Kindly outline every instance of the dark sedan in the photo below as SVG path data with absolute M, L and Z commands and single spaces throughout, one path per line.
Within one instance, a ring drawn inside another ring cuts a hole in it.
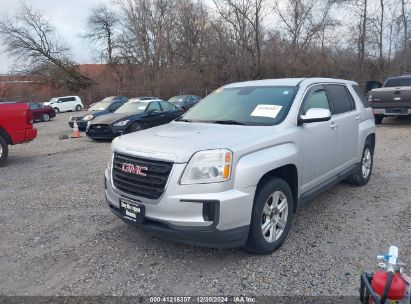
M 181 116 L 183 112 L 181 109 L 166 101 L 160 100 L 148 100 L 130 99 L 130 101 L 126 103 L 113 113 L 98 117 L 89 122 L 87 127 L 86 134 L 93 139 L 112 139 L 117 136 L 124 134 L 138 131 L 160 125 L 168 123 Z
M 45 106 L 41 103 L 35 102 L 28 102 L 29 108 L 31 112 L 33 117 L 33 121 L 42 121 L 46 122 L 55 117 L 56 113 L 54 109 L 50 106 Z
M 95 103 L 89 108 L 87 112 L 83 112 L 81 116 L 74 116 L 70 117 L 69 124 L 70 128 L 73 128 L 74 122 L 76 120 L 78 127 L 80 131 L 85 131 L 87 126 L 87 122 L 99 116 L 108 114 L 112 113 L 128 101 L 128 98 L 123 96 L 111 96 L 105 98 L 99 102 Z
M 201 97 L 194 95 L 178 95 L 180 96 L 175 96 L 170 98 L 168 101 L 179 107 L 185 111 L 186 111 L 192 107 L 196 104 L 201 100 Z

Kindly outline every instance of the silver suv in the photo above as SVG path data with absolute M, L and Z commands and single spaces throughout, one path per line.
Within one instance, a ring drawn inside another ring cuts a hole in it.
M 162 237 L 197 245 L 212 247 L 234 247 L 243 246 L 257 253 L 269 253 L 279 248 L 286 238 L 290 228 L 293 215 L 303 203 L 310 200 L 323 191 L 343 180 L 358 186 L 364 186 L 369 181 L 372 170 L 375 139 L 375 125 L 372 111 L 357 83 L 344 80 L 317 78 L 302 79 L 282 79 L 253 81 L 230 84 L 215 91 L 178 119 L 168 124 L 119 137 L 112 142 L 112 158 L 105 173 L 105 192 L 110 209 L 124 220 Z

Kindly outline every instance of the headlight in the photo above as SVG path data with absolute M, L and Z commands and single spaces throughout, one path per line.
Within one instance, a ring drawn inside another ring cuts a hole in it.
M 92 120 L 94 117 L 93 115 L 85 115 L 87 116 L 83 117 L 83 120 L 88 121 Z
M 226 181 L 230 179 L 231 174 L 232 156 L 232 152 L 226 149 L 219 149 L 217 150 L 208 150 L 195 153 L 185 170 L 181 180 L 181 184 L 213 183 Z
M 119 127 L 124 126 L 130 121 L 128 120 L 122 120 L 124 121 L 120 121 L 113 124 L 114 127 Z

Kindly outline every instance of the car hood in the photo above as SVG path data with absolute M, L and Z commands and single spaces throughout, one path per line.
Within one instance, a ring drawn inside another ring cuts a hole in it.
M 111 114 L 102 115 L 95 117 L 91 122 L 91 124 L 110 124 L 122 119 L 133 115 L 129 113 L 109 113 Z
M 171 122 L 171 123 L 157 127 L 125 135 L 122 136 L 113 141 L 113 150 L 117 152 L 142 156 L 158 159 L 169 160 L 178 163 L 183 163 L 188 162 L 192 155 L 196 152 L 203 150 L 226 148 L 234 151 L 253 145 L 262 140 L 272 137 L 273 127 L 265 126 L 251 126 L 225 125 L 204 123 Z

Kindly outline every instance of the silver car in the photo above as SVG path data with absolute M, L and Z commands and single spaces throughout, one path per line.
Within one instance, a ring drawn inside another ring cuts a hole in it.
M 119 137 L 112 142 L 112 158 L 105 173 L 105 192 L 109 208 L 123 220 L 159 236 L 200 246 L 217 247 L 236 247 L 243 246 L 257 253 L 269 253 L 279 248 L 286 238 L 291 226 L 292 218 L 300 206 L 325 190 L 343 180 L 358 186 L 366 185 L 371 176 L 375 141 L 375 127 L 373 114 L 356 82 L 346 80 L 315 78 L 252 81 L 230 84 L 215 91 L 178 119 L 168 124 Z

